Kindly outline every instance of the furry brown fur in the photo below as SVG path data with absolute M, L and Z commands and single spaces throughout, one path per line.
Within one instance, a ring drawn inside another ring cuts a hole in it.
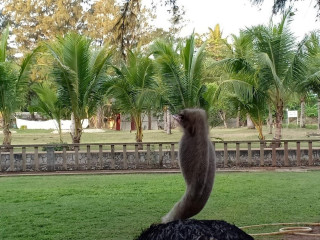
M 179 159 L 180 167 L 186 183 L 186 192 L 179 202 L 177 202 L 168 214 L 162 218 L 162 222 L 165 223 L 176 220 L 189 218 L 195 215 L 201 211 L 205 205 L 211 193 L 213 187 L 215 172 L 215 151 L 212 143 L 209 138 L 207 118 L 205 111 L 201 109 L 185 109 L 178 115 L 174 116 L 183 129 L 184 133 L 180 141 L 179 148 Z

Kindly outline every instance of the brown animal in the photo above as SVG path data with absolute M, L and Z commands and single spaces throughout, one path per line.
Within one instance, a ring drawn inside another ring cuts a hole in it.
M 215 159 L 216 159 L 214 147 L 208 136 L 209 132 L 207 120 L 207 116 L 204 110 L 200 109 L 185 109 L 179 114 L 174 116 L 174 117 L 183 129 L 184 133 L 180 141 L 179 148 L 179 159 L 180 167 L 186 183 L 186 192 L 179 202 L 177 202 L 168 214 L 162 218 L 162 222 L 165 223 L 180 219 L 186 219 L 195 215 L 201 211 L 205 205 L 211 193 L 214 184 L 215 168 Z

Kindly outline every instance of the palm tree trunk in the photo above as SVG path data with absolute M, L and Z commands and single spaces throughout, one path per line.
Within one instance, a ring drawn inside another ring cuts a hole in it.
M 4 135 L 3 141 L 3 145 L 11 145 L 12 138 L 11 134 L 12 136 L 11 132 L 9 128 L 9 124 L 8 123 L 4 123 L 3 133 Z
M 8 117 L 7 114 L 3 113 L 3 132 L 4 136 L 3 141 L 3 145 L 11 145 L 12 138 L 12 134 L 9 128 L 10 128 L 10 119 L 11 121 L 10 114 Z
M 281 98 L 277 104 L 276 111 L 276 126 L 274 139 L 276 140 L 280 140 L 282 137 L 282 129 L 283 113 L 283 105 L 284 107 L 283 101 Z
M 263 134 L 263 125 L 262 121 L 255 121 L 250 118 L 251 120 L 258 132 L 259 136 L 258 135 L 259 140 L 265 140 L 265 138 Z
M 320 98 L 318 95 L 318 130 L 320 130 Z
M 268 115 L 268 119 L 267 121 L 269 129 L 269 133 L 267 134 L 272 134 L 273 123 L 273 119 L 271 107 L 269 104 L 268 109 L 268 113 L 269 111 Z
M 138 115 L 133 118 L 135 118 L 136 130 L 136 142 L 142 142 L 143 135 L 142 130 L 142 125 L 141 114 L 138 114 Z
M 247 112 L 247 128 L 250 129 L 254 129 L 255 127 L 255 125 L 251 118 L 249 114 Z
M 149 111 L 148 114 L 148 130 L 151 130 L 152 126 L 152 118 L 151 111 Z
M 225 129 L 226 128 L 228 128 L 226 120 L 226 113 L 222 110 L 221 110 L 217 113 L 219 113 L 219 116 L 222 121 L 223 121 Z
M 58 123 L 58 129 L 60 141 L 60 143 L 63 143 L 62 135 L 61 120 L 57 121 Z
M 99 105 L 101 106 L 98 106 L 97 111 L 97 123 L 96 127 L 99 129 L 102 129 L 104 116 L 104 111 L 102 110 L 104 110 L 103 106 Z
M 171 134 L 171 114 L 169 108 L 167 108 L 167 115 L 166 113 L 167 119 L 167 134 Z
M 141 143 L 143 138 L 142 125 L 141 112 L 140 114 L 134 115 L 134 119 L 136 127 L 136 141 L 137 143 Z M 143 149 L 143 145 L 142 144 L 138 144 L 138 149 Z
M 74 116 L 74 114 L 73 112 L 71 116 L 72 124 L 71 130 L 72 142 L 73 144 L 80 143 L 81 136 L 82 132 L 82 127 L 81 120 L 78 116 Z
M 238 110 L 236 120 L 236 128 L 239 128 L 240 126 L 240 107 L 238 107 Z
M 305 99 L 303 96 L 301 99 L 301 106 L 300 121 L 300 128 L 305 128 L 306 126 L 306 122 L 305 107 Z
M 164 115 L 163 116 L 164 126 L 163 130 L 166 131 L 167 131 L 167 111 L 165 107 L 164 110 Z

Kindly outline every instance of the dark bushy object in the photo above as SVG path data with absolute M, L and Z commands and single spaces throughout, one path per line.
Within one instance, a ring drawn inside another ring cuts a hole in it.
M 46 144 L 50 146 L 54 146 L 54 151 L 63 151 L 63 146 L 65 145 L 67 151 L 71 150 L 70 149 L 70 147 L 66 144 L 68 143 L 58 143 L 53 142 Z M 44 146 L 42 149 L 42 151 L 47 151 L 47 146 Z
M 254 238 L 250 236 L 240 229 L 239 228 L 224 221 L 216 220 L 201 220 L 187 219 L 185 220 L 179 220 L 167 223 L 168 224 L 153 224 L 140 235 L 136 240 L 253 240 Z

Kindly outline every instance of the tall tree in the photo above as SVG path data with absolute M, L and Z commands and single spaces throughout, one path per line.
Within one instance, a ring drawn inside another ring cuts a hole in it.
M 221 97 L 228 100 L 229 102 L 238 107 L 243 114 L 249 116 L 249 121 L 252 121 L 258 132 L 260 140 L 264 140 L 264 136 L 262 130 L 266 107 L 267 97 L 264 93 L 266 89 L 264 89 L 260 81 L 258 71 L 254 59 L 256 58 L 251 37 L 242 30 L 239 35 L 240 36 L 232 35 L 232 44 L 230 48 L 231 52 L 230 57 L 224 59 L 215 63 L 218 66 L 222 67 L 228 74 L 229 79 L 225 79 L 221 82 L 219 87 L 216 92 L 216 96 L 221 102 Z
M 33 48 L 42 40 L 51 39 L 57 35 L 65 34 L 69 30 L 78 30 L 83 29 L 86 20 L 82 17 L 83 9 L 81 5 L 87 3 L 87 0 L 76 1 L 72 0 L 50 0 L 36 1 L 28 0 L 24 1 L 16 0 L 8 0 L 4 2 L 3 14 L 8 17 L 8 20 L 13 27 L 13 33 L 16 37 L 16 42 L 20 51 L 25 51 Z
M 115 0 L 107 0 L 109 1 L 101 0 L 97 0 L 92 2 L 89 9 L 83 13 L 86 20 L 86 29 L 84 33 L 92 38 L 95 43 L 100 46 L 109 42 L 116 37 L 116 33 L 112 29 L 116 23 L 116 22 L 121 10 L 118 4 L 117 5 Z
M 276 118 L 275 123 L 276 127 L 274 139 L 278 140 L 281 139 L 282 134 L 281 133 L 283 117 L 283 112 L 285 104 L 294 91 L 293 86 L 304 78 L 304 71 L 305 67 L 301 53 L 301 47 L 303 46 L 296 43 L 296 39 L 290 31 L 289 28 L 289 24 L 292 19 L 292 15 L 291 8 L 284 13 L 279 24 L 274 24 L 270 22 L 269 26 L 260 25 L 251 28 L 246 31 L 253 38 L 254 49 L 257 54 L 257 63 L 259 70 L 259 74 L 260 84 L 263 85 L 276 112 Z
M 108 85 L 107 96 L 115 99 L 115 102 L 120 111 L 131 115 L 135 123 L 136 129 L 136 142 L 142 142 L 143 137 L 142 120 L 142 114 L 148 113 L 153 104 L 154 105 L 158 95 L 158 86 L 155 78 L 154 77 L 154 67 L 151 59 L 147 56 L 143 56 L 140 52 L 134 53 L 129 50 L 127 62 L 123 61 L 120 68 L 115 68 L 116 72 L 116 77 L 109 80 L 106 84 Z
M 216 24 L 214 28 L 215 29 L 209 28 L 209 32 L 206 37 L 205 35 L 206 43 L 206 51 L 207 57 L 209 57 L 217 61 L 224 59 L 228 54 L 228 46 L 227 39 L 223 38 L 223 34 L 220 28 L 220 24 Z
M 58 96 L 64 106 L 71 111 L 74 121 L 74 130 L 71 134 L 73 143 L 79 143 L 81 138 L 82 130 L 82 125 L 81 123 L 84 118 L 90 117 L 94 113 L 97 106 L 103 95 L 101 91 L 101 84 L 105 81 L 107 68 L 110 66 L 111 54 L 106 45 L 105 47 L 94 50 L 91 46 L 91 41 L 86 37 L 71 32 L 64 37 L 58 37 L 56 40 L 46 44 L 45 45 L 52 60 L 51 73 L 57 86 Z
M 305 79 L 298 84 L 298 88 L 301 92 L 305 93 L 308 91 L 310 91 L 318 95 L 318 128 L 320 131 L 320 36 L 319 32 L 313 31 L 315 32 L 311 32 L 309 36 L 307 36 L 307 39 L 305 43 L 305 52 L 307 56 L 306 64 L 307 68 L 306 76 Z
M 272 10 L 273 14 L 275 14 L 281 11 L 284 11 L 287 6 L 286 4 L 289 2 L 290 3 L 300 1 L 302 0 L 274 0 L 274 2 Z M 318 17 L 320 17 L 320 1 L 316 0 L 314 2 L 314 8 L 317 8 L 318 10 L 317 18 Z M 264 2 L 264 0 L 250 0 L 252 3 L 260 5 L 260 4 Z
M 131 50 L 136 46 L 142 36 L 147 36 L 149 32 L 158 31 L 150 28 L 149 27 L 148 31 L 142 31 L 142 29 L 146 29 L 150 26 L 146 20 L 146 15 L 151 15 L 150 10 L 144 7 L 141 0 L 128 0 L 124 1 L 120 9 L 120 13 L 117 17 L 117 20 L 113 28 L 116 35 L 116 42 L 120 51 L 122 59 L 126 59 L 127 52 Z M 184 14 L 183 8 L 178 6 L 177 0 L 162 0 L 158 1 L 152 1 L 152 6 L 155 10 L 158 4 L 163 4 L 170 7 L 170 11 L 172 14 L 172 20 L 171 18 L 172 25 L 171 32 L 177 32 L 177 25 L 182 21 Z
M 24 1 L 18 0 L 4 0 L 2 14 L 5 22 L 9 22 L 13 27 L 13 34 L 16 36 L 15 41 L 18 47 L 16 51 L 21 52 L 34 48 L 40 41 L 45 40 L 53 39 L 57 36 L 66 34 L 69 30 L 92 37 L 96 42 L 96 44 L 101 46 L 107 41 L 115 35 L 111 30 L 114 25 L 120 10 L 119 6 L 115 0 L 97 0 L 93 1 L 87 0 L 44 0 L 38 1 L 28 0 Z
M 204 108 L 208 106 L 203 96 L 207 89 L 204 83 L 204 77 L 203 73 L 204 63 L 204 51 L 205 45 L 203 44 L 199 49 L 195 49 L 195 36 L 193 33 L 184 43 L 180 43 L 176 49 L 173 44 L 162 41 L 157 41 L 153 44 L 152 49 L 153 54 L 155 57 L 161 78 L 162 83 L 165 88 L 165 93 L 164 95 L 171 112 L 174 113 L 185 108 L 199 107 Z
M 67 109 L 63 108 L 63 104 L 59 101 L 57 93 L 55 86 L 53 86 L 47 83 L 36 83 L 38 84 L 34 84 L 31 88 L 35 93 L 37 97 L 32 99 L 31 105 L 29 107 L 29 111 L 35 112 L 39 112 L 41 113 L 50 119 L 52 119 L 56 120 L 58 133 L 59 133 L 60 143 L 63 143 L 62 134 L 61 121 L 66 110 Z
M 1 38 L 0 45 L 0 100 L 0 113 L 3 119 L 3 132 L 4 134 L 3 145 L 10 145 L 12 140 L 10 128 L 11 118 L 13 113 L 17 110 L 24 104 L 24 100 L 26 92 L 28 88 L 28 83 L 30 71 L 30 65 L 36 50 L 31 54 L 27 55 L 22 61 L 21 66 L 15 63 L 7 60 L 7 41 L 9 34 L 9 27 L 7 27 L 3 33 Z

